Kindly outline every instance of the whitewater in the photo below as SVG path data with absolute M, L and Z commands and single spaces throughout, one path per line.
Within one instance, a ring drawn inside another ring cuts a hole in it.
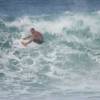
M 66 12 L 59 14 L 48 15 L 34 16 L 30 15 L 30 16 L 26 15 L 18 17 L 1 16 L 0 19 L 0 100 L 18 100 L 16 99 L 23 100 L 65 100 L 100 100 L 100 13 L 98 10 L 97 12 L 83 13 Z M 37 30 L 43 33 L 44 39 L 44 43 L 40 45 L 33 43 L 29 46 L 25 48 L 21 48 L 19 44 L 19 40 L 23 37 L 30 33 L 30 28 L 33 27 Z

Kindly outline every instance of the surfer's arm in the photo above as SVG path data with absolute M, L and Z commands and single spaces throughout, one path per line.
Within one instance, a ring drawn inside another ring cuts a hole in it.
M 32 37 L 32 35 L 28 35 L 30 36 L 27 36 L 23 38 L 21 38 L 25 40 Z

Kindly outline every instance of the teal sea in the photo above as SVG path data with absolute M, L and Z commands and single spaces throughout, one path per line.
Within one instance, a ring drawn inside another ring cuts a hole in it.
M 41 9 L 42 4 L 38 2 L 40 4 L 38 8 L 34 12 L 38 10 L 40 14 L 27 14 L 28 10 L 24 15 L 22 10 L 20 10 L 23 15 L 17 15 L 20 13 L 16 12 L 16 17 L 13 11 L 19 8 L 22 9 L 17 4 L 18 8 L 5 10 L 0 5 L 0 11 L 2 12 L 0 15 L 0 100 L 100 100 L 100 11 L 96 9 L 94 11 L 90 11 L 89 7 L 92 9 L 91 6 L 92 4 L 84 9 L 84 11 L 75 11 L 65 10 L 65 5 L 61 3 L 61 6 L 57 6 L 57 8 L 51 8 L 55 11 L 49 11 L 45 13 L 45 10 Z M 44 43 L 40 45 L 33 43 L 28 46 L 29 47 L 23 48 L 20 44 L 20 39 L 30 33 L 29 28 L 33 27 L 37 30 L 43 33 L 44 39 Z M 2 0 L 1 1 L 1 5 L 7 5 Z M 75 9 L 78 10 L 77 5 L 74 5 Z M 27 5 L 32 5 L 28 1 Z M 34 1 L 34 5 L 38 4 Z M 56 9 L 58 12 L 55 14 Z M 15 2 L 11 2 L 12 5 Z M 49 9 L 50 7 L 52 6 L 48 5 Z M 61 9 L 60 13 L 58 9 Z M 54 4 L 56 5 L 57 0 Z M 20 2 L 14 0 L 18 3 Z M 27 6 L 25 4 L 22 6 Z M 79 8 L 82 6 L 78 6 Z M 31 10 L 27 9 L 31 12 Z M 57 4 L 60 5 L 60 3 Z M 75 0 L 74 1 L 75 4 Z

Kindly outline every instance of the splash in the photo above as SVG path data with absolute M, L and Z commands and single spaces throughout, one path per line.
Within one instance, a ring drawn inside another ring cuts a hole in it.
M 11 21 L 5 21 L 5 19 L 1 19 L 0 22 L 0 28 L 1 26 L 0 33 L 0 70 L 0 78 L 1 84 L 0 91 L 3 91 L 0 95 L 7 93 L 8 94 L 14 93 L 12 94 L 16 95 L 27 94 L 31 94 L 35 97 L 45 95 L 52 93 L 60 92 L 69 90 L 70 91 L 98 91 L 100 90 L 99 85 L 100 83 L 99 78 L 100 80 L 100 75 L 97 73 L 100 73 L 100 54 L 100 44 L 99 34 L 100 28 L 99 29 L 100 23 L 100 15 L 97 13 L 80 14 L 80 13 L 75 14 L 73 13 L 68 12 L 61 15 L 54 17 L 56 16 L 42 16 L 38 17 L 30 16 L 23 16 L 19 18 L 17 18 Z M 29 30 L 32 26 L 33 27 L 42 32 L 44 36 L 45 41 L 46 42 L 41 45 L 32 44 L 31 47 L 24 48 L 20 48 L 16 46 L 19 39 L 24 35 L 29 34 Z

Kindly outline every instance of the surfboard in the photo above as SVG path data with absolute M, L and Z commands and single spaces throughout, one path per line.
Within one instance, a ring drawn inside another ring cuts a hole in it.
M 22 39 L 16 39 L 18 40 L 14 40 L 13 43 L 13 47 L 16 48 L 25 48 L 25 46 L 21 43 Z
M 16 48 L 22 48 L 31 47 L 35 47 L 37 44 L 33 42 L 29 44 L 26 46 L 23 45 L 23 43 L 25 43 L 29 41 L 29 39 L 23 40 L 25 39 L 20 38 L 22 39 L 17 39 L 13 41 L 13 47 Z
M 25 47 L 28 45 L 24 45 L 30 40 L 28 39 L 20 39 L 20 43 Z

